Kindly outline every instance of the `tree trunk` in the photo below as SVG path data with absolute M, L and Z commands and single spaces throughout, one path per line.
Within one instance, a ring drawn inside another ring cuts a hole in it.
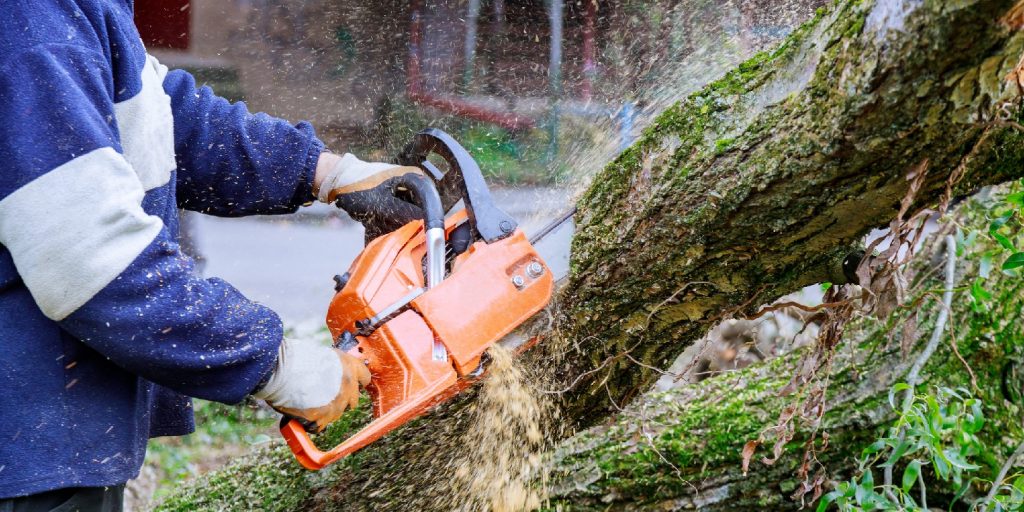
M 551 332 L 525 358 L 530 372 L 552 389 L 567 389 L 557 396 L 561 426 L 584 427 L 596 424 L 649 389 L 658 372 L 722 318 L 753 311 L 758 305 L 817 281 L 843 282 L 842 261 L 869 229 L 891 221 L 908 189 L 907 175 L 926 161 L 927 177 L 916 196 L 916 207 L 938 202 L 953 174 L 962 175 L 954 190 L 960 192 L 1024 175 L 1024 138 L 1007 122 L 1020 120 L 1019 87 L 1006 79 L 1024 53 L 1024 36 L 999 22 L 1016 4 L 1010 0 L 845 0 L 820 13 L 773 52 L 760 54 L 704 89 L 664 111 L 636 143 L 599 173 L 580 201 L 570 280 L 560 293 Z M 367 510 L 437 507 L 448 477 L 435 469 L 457 446 L 474 398 L 469 394 L 324 472 L 304 473 L 281 450 L 265 451 L 211 475 L 165 502 L 165 510 L 244 505 L 279 510 L 316 506 L 324 509 Z M 755 389 L 751 389 L 749 423 L 732 441 L 741 442 L 771 417 L 756 411 Z M 342 438 L 351 425 L 334 426 L 327 437 Z M 834 394 L 857 384 L 853 379 L 833 384 Z M 551 440 L 572 434 L 573 427 L 550 431 Z M 745 402 L 733 402 L 733 413 L 742 416 Z M 767 411 L 776 403 L 766 396 Z M 683 421 L 697 421 L 694 412 Z
M 927 160 L 928 176 L 917 205 L 935 204 L 953 170 L 969 159 L 962 189 L 1019 175 L 1021 136 L 1011 128 L 991 127 L 992 133 L 982 141 L 985 123 L 1007 101 L 1017 113 L 1019 87 L 1005 79 L 1021 57 L 1024 39 L 997 23 L 1015 2 L 882 0 L 875 2 L 842 2 L 796 32 L 775 53 L 759 55 L 722 79 L 664 112 L 638 142 L 601 172 L 579 202 L 578 232 L 574 241 L 572 280 L 563 301 L 565 316 L 559 342 L 546 343 L 544 358 L 561 357 L 560 376 L 585 375 L 563 399 L 568 416 L 585 426 L 608 415 L 615 404 L 627 403 L 650 386 L 656 375 L 649 367 L 665 368 L 728 311 L 749 312 L 783 294 L 820 281 L 842 282 L 837 267 L 868 229 L 892 220 L 907 189 L 909 172 Z
M 801 502 L 790 498 L 803 482 L 796 476 L 804 455 L 809 428 L 800 429 L 778 461 L 768 466 L 758 461 L 772 453 L 771 440 L 752 457 L 749 474 L 743 475 L 741 458 L 745 442 L 757 439 L 764 428 L 776 424 L 783 408 L 797 404 L 799 396 L 778 393 L 796 372 L 806 348 L 746 369 L 660 393 L 649 393 L 619 414 L 614 423 L 583 431 L 558 447 L 549 481 L 551 507 L 578 510 L 698 509 L 735 511 L 797 509 Z M 865 316 L 849 326 L 832 368 L 821 431 L 829 433 L 828 447 L 815 453 L 833 480 L 851 477 L 862 451 L 882 434 L 896 416 L 887 396 L 895 383 L 903 382 L 930 334 L 940 306 L 935 299 L 943 286 L 941 273 L 927 270 L 942 266 L 945 250 L 939 236 L 930 250 L 923 250 L 915 264 L 927 278 L 916 284 L 919 293 L 886 322 Z M 973 393 L 985 403 L 986 424 L 982 432 L 991 451 L 980 456 L 981 474 L 991 479 L 1024 436 L 1021 421 L 1024 385 L 1019 358 L 1024 345 L 1024 324 L 1018 320 L 1024 307 L 1024 280 L 996 273 L 983 285 L 993 296 L 989 308 L 974 308 L 966 291 L 958 292 L 952 306 L 951 335 L 944 336 L 938 350 L 929 358 L 920 392 L 942 387 L 972 389 L 970 375 L 952 349 L 952 339 L 975 373 L 978 388 Z M 957 286 L 961 289 L 978 277 L 978 263 L 996 243 L 985 236 L 958 256 Z M 920 315 L 921 342 L 906 356 L 901 353 L 900 326 L 910 314 Z M 929 504 L 946 509 L 953 491 L 929 472 Z M 968 226 L 983 232 L 988 222 L 974 205 L 973 220 Z M 930 294 L 919 309 L 913 299 Z

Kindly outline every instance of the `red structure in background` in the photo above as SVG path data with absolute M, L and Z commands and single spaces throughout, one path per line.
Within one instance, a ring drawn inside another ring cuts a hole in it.
M 532 128 L 536 123 L 531 119 L 519 116 L 514 113 L 494 110 L 479 106 L 457 98 L 437 95 L 423 90 L 420 63 L 420 49 L 423 27 L 421 11 L 423 0 L 412 0 L 411 5 L 412 16 L 409 31 L 409 52 L 406 73 L 407 71 L 407 97 L 414 102 L 465 117 L 495 124 L 511 131 L 518 131 Z
M 147 0 L 140 2 L 135 2 L 135 23 L 147 48 L 188 49 L 190 40 L 190 0 Z

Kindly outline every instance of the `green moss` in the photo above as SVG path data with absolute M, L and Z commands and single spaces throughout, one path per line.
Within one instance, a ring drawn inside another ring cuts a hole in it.
M 731 149 L 736 141 L 734 138 L 727 138 L 723 139 L 720 139 L 715 142 L 715 151 L 716 155 L 720 155 L 726 152 Z
M 297 510 L 313 491 L 333 480 L 331 476 L 358 466 L 363 456 L 362 452 L 354 454 L 319 472 L 311 472 L 300 467 L 282 440 L 277 440 L 272 445 L 264 446 L 252 454 L 180 487 L 164 501 L 158 504 L 154 510 L 169 512 L 204 510 L 261 510 L 271 512 Z M 322 433 L 314 437 L 314 442 L 323 449 L 335 446 L 367 422 L 369 418 L 369 400 L 364 396 L 359 408 L 346 414 Z

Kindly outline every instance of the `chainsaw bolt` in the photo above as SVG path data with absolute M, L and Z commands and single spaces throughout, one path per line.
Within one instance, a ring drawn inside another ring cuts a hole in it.
M 504 220 L 499 223 L 499 227 L 503 233 L 509 233 L 513 230 L 513 226 L 512 223 L 507 220 Z
M 512 278 L 512 283 L 517 287 L 515 288 L 522 289 L 525 285 L 525 281 L 523 277 L 519 275 L 514 275 Z
M 526 271 L 528 276 L 532 278 L 537 278 L 541 276 L 544 272 L 544 267 L 538 262 L 534 261 L 528 265 Z

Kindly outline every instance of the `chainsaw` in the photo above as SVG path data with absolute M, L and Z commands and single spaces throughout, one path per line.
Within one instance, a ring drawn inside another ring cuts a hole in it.
M 397 184 L 423 212 L 423 220 L 415 220 L 370 240 L 345 274 L 335 277 L 336 289 L 325 319 L 336 346 L 366 363 L 372 377 L 367 389 L 372 402 L 372 422 L 337 446 L 325 451 L 318 449 L 299 420 L 284 418 L 279 429 L 300 465 L 315 471 L 359 450 L 459 393 L 481 378 L 486 368 L 488 349 L 498 342 L 520 352 L 532 342 L 513 331 L 549 303 L 555 282 L 567 273 L 573 211 L 564 215 L 529 240 L 512 217 L 496 206 L 477 163 L 457 141 L 439 129 L 421 131 L 396 159 L 397 164 L 418 166 L 425 174 L 406 174 Z M 535 245 L 556 245 L 553 267 L 542 258 Z M 546 236 L 561 232 L 549 242 Z

